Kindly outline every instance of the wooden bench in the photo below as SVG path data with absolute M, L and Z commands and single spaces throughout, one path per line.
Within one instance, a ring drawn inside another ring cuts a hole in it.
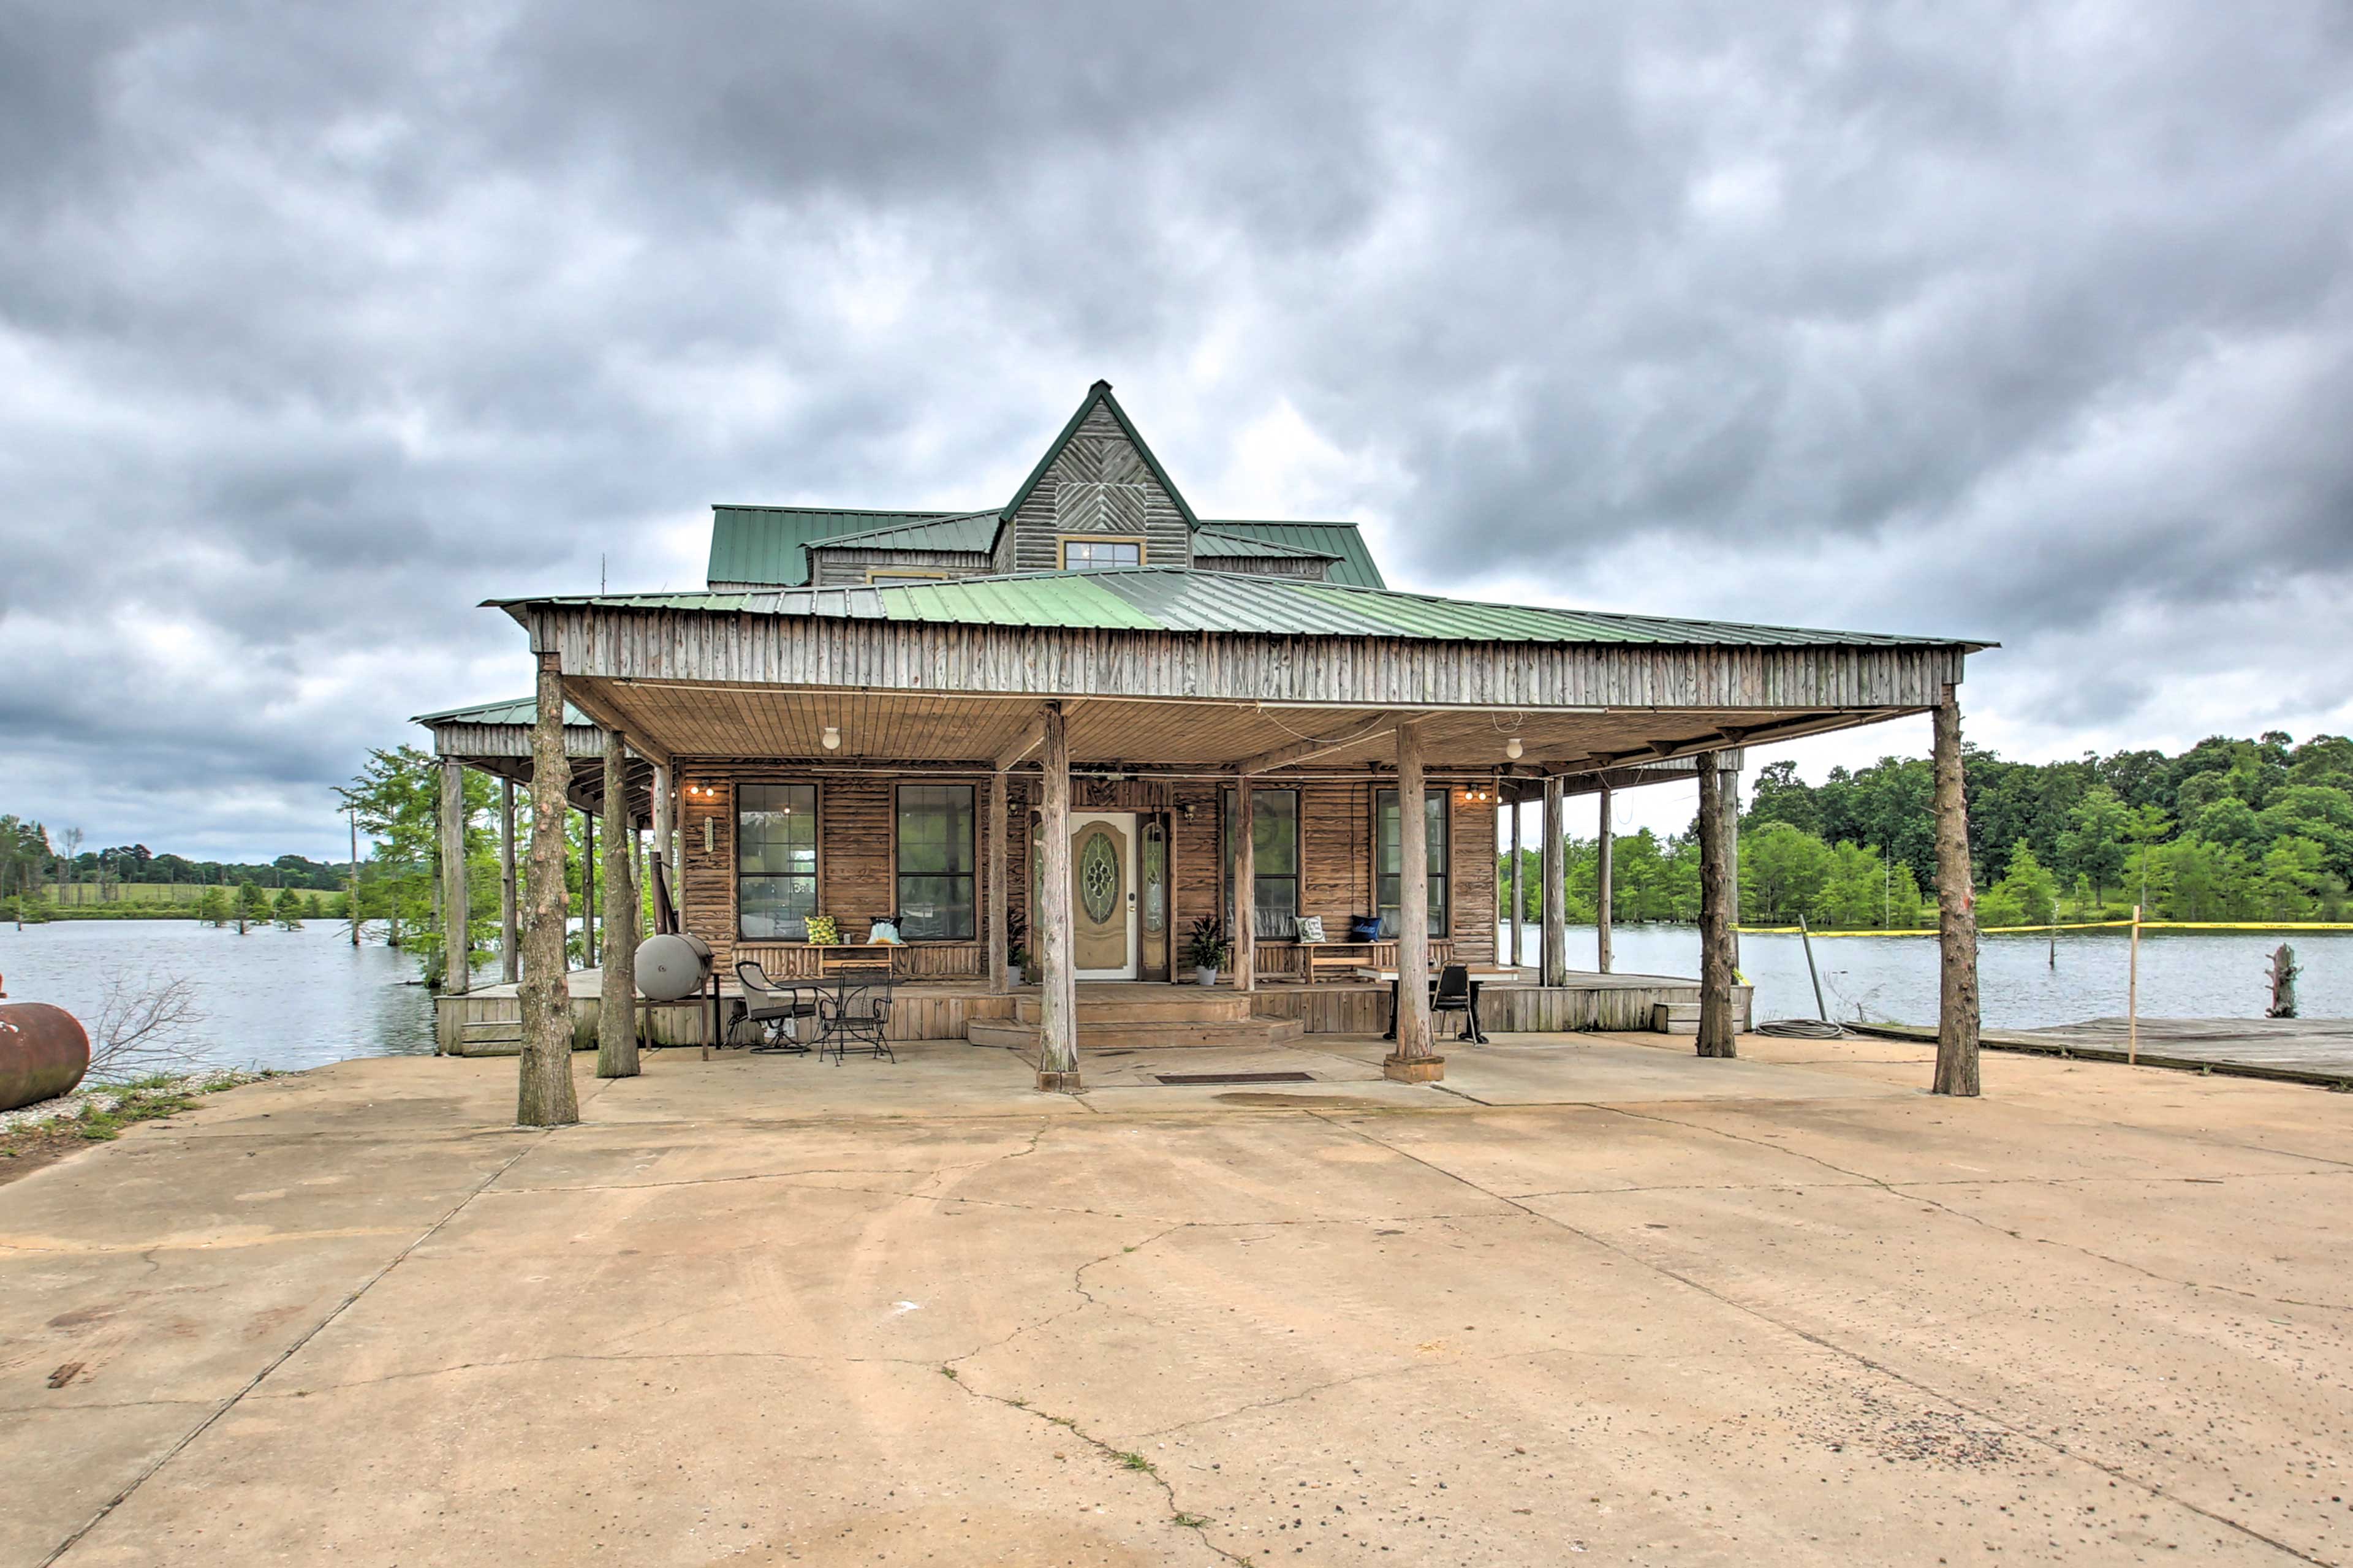
M 817 956 L 820 978 L 843 968 L 886 966 L 896 975 L 898 955 L 905 947 L 905 943 L 834 943 L 810 946 Z
M 1304 956 L 1304 979 L 1307 984 L 1315 984 L 1328 972 L 1346 980 L 1355 980 L 1358 970 L 1374 963 L 1376 949 L 1387 944 L 1375 942 L 1300 943 L 1300 951 Z

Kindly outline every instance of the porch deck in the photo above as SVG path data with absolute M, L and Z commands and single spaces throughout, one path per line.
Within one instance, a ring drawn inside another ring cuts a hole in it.
M 1564 986 L 1537 986 L 1534 969 L 1522 968 L 1517 981 L 1486 980 L 1482 985 L 1482 1020 L 1488 1033 L 1648 1031 L 1655 1005 L 1697 1005 L 1701 988 L 1695 977 L 1573 972 Z M 1259 1019 L 1298 1021 L 1306 1035 L 1377 1036 L 1388 1023 L 1388 986 L 1365 981 L 1271 982 L 1261 977 L 1250 1007 Z M 976 982 L 915 981 L 895 984 L 889 1035 L 894 1040 L 965 1040 L 974 1023 L 1012 1024 L 1018 1019 L 1019 998 L 1037 995 L 1035 986 L 996 994 Z M 516 984 L 497 984 L 437 999 L 437 1038 L 441 1055 L 513 1056 L 520 1048 L 520 1005 Z M 1188 997 L 1217 998 L 1219 1010 L 1231 1007 L 1232 989 L 1139 982 L 1082 983 L 1082 1005 L 1138 995 L 1178 1004 Z M 693 1002 L 644 1004 L 650 1042 L 666 1046 L 700 1045 L 703 1037 L 702 1008 Z M 575 1048 L 594 1049 L 601 1005 L 601 970 L 585 969 L 568 975 Z M 1745 1029 L 1749 1019 L 1751 991 L 1736 986 L 1736 1013 Z M 731 978 L 723 984 L 722 999 L 738 999 L 743 993 Z

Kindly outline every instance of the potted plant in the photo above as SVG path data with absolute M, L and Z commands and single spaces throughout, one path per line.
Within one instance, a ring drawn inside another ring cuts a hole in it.
M 1198 984 L 1213 987 L 1217 983 L 1219 971 L 1227 960 L 1230 945 L 1225 934 L 1221 920 L 1214 915 L 1204 915 L 1192 923 L 1186 948 L 1187 960 L 1196 968 Z
M 1031 957 L 1026 944 L 1026 920 L 1020 913 L 1008 911 L 1007 919 L 1008 935 L 1008 967 L 1005 978 L 1008 989 L 1018 988 L 1026 980 Z

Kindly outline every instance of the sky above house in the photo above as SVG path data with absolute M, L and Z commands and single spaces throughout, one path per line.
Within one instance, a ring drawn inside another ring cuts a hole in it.
M 2353 730 L 2353 16 L 2341 4 L 2132 0 L 2099 5 L 159 5 L 0 1 L 0 810 L 197 856 L 338 852 L 332 789 L 418 711 L 527 689 L 523 639 L 487 595 L 701 584 L 711 501 L 977 508 L 1008 495 L 1094 378 L 1106 377 L 1201 516 L 1360 519 L 1394 586 L 1521 602 L 1998 639 L 1963 691 L 1971 738 L 2031 761 L 2235 733 Z M 1925 719 L 1787 747 L 1807 774 L 1926 747 Z M 1626 799 L 1627 820 L 1679 827 L 1692 809 L 1683 789 Z

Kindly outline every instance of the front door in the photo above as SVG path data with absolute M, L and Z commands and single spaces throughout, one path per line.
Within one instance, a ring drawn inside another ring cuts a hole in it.
M 1073 970 L 1079 979 L 1107 980 L 1137 978 L 1136 816 L 1133 813 L 1073 815 L 1071 819 L 1072 920 L 1074 937 Z

